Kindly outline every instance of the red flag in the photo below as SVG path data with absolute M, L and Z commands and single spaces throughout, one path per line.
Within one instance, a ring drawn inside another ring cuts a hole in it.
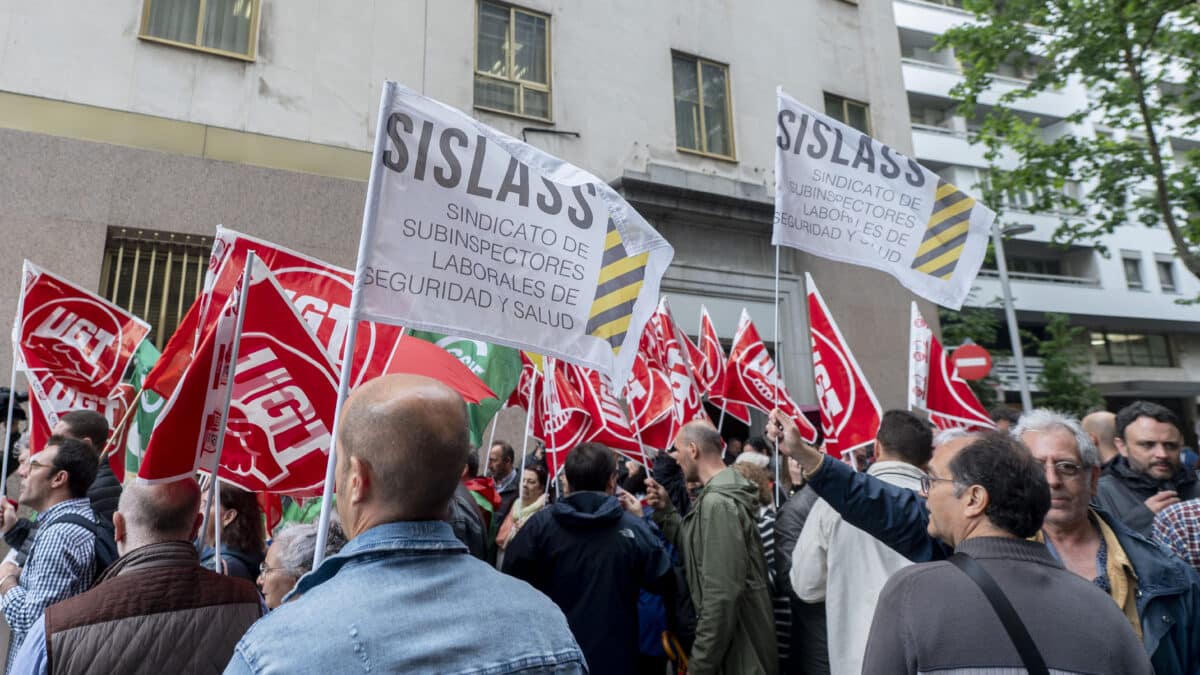
M 814 443 L 818 435 L 817 431 L 804 415 L 778 378 L 776 367 L 747 311 L 743 309 L 726 368 L 725 398 L 732 403 L 741 403 L 768 412 L 777 407 L 796 423 L 805 442 Z M 776 391 L 778 391 L 778 403 L 776 403 Z
M 349 325 L 349 308 L 354 279 L 352 272 L 266 241 L 218 227 L 204 292 L 194 303 L 147 379 L 147 386 L 163 396 L 169 396 L 188 361 L 206 332 L 212 329 L 216 313 L 222 307 L 240 278 L 249 251 L 254 251 L 275 277 L 276 281 L 328 353 L 335 366 L 340 367 Z M 359 324 L 355 348 L 352 387 L 384 373 L 403 329 L 399 327 L 364 321 Z
M 946 354 L 913 301 L 911 307 L 909 381 L 909 407 L 928 410 L 930 420 L 938 430 L 960 428 L 971 430 L 995 429 L 994 423 L 966 381 L 959 377 L 956 370 L 949 362 Z
M 750 421 L 749 411 L 746 405 L 738 403 L 729 403 L 724 397 L 727 379 L 726 372 L 726 357 L 707 309 L 702 305 L 700 324 L 698 335 L 700 344 L 698 348 L 699 361 L 693 359 L 693 371 L 699 384 L 714 405 L 722 406 L 726 414 L 748 425 Z
M 528 411 L 537 390 L 537 383 L 541 376 L 536 367 L 525 351 L 520 351 L 522 367 L 517 386 L 510 395 L 504 407 L 519 407 Z
M 227 298 L 224 307 L 164 408 L 144 455 L 138 478 L 151 482 L 172 480 L 198 470 L 211 471 L 219 431 L 225 427 L 225 439 L 220 460 L 219 477 L 250 491 L 288 494 L 299 497 L 317 496 L 321 492 L 337 394 L 337 374 L 328 354 L 265 266 L 259 264 L 252 271 L 233 382 L 228 381 L 230 351 L 233 345 L 239 283 Z M 227 423 L 222 424 L 221 416 L 225 392 L 230 385 L 234 389 Z
M 541 420 L 540 429 L 545 446 L 547 465 L 551 476 L 555 476 L 570 450 L 587 439 L 592 427 L 593 422 L 579 394 L 573 389 L 557 359 L 547 356 L 543 361 L 545 371 L 542 383 L 542 401 L 540 413 Z
M 612 391 L 607 376 L 596 370 L 560 361 L 557 365 L 563 369 L 567 381 L 578 394 L 592 421 L 591 429 L 585 441 L 601 443 L 637 462 L 646 464 L 645 454 L 637 439 L 624 410 Z
M 82 394 L 106 398 L 116 390 L 135 351 L 149 333 L 149 325 L 115 305 L 26 261 L 24 265 L 19 309 L 14 329 L 14 341 L 17 345 L 22 369 L 34 379 L 48 374 L 57 382 Z
M 697 419 L 708 420 L 702 401 L 702 392 L 693 376 L 688 355 L 679 337 L 681 333 L 673 320 L 664 298 L 649 323 L 653 326 L 651 341 L 647 344 L 651 366 L 657 365 L 665 374 L 671 387 L 673 399 L 672 420 L 669 433 L 671 440 L 686 423 Z
M 873 442 L 878 430 L 882 412 L 875 396 L 816 287 L 811 275 L 806 275 L 810 329 L 816 391 L 825 439 L 826 452 L 836 457 L 843 457 L 853 449 Z
M 40 452 L 63 414 L 73 410 L 91 410 L 101 413 L 108 422 L 110 437 L 123 418 L 132 397 L 132 388 L 123 382 L 111 398 L 84 393 L 60 381 L 45 371 L 38 374 L 26 374 L 29 383 L 30 427 L 30 453 Z M 123 475 L 123 453 L 111 452 L 111 448 L 118 447 L 110 443 L 110 455 L 120 454 L 122 469 L 117 475 Z
M 386 374 L 404 373 L 425 376 L 442 382 L 460 394 L 467 403 L 477 403 L 486 398 L 496 398 L 495 393 L 459 359 L 435 344 L 413 337 L 405 339 L 397 339 L 390 358 L 385 367 Z
M 640 436 L 640 440 L 645 446 L 663 450 L 674 440 L 669 437 L 672 421 L 673 399 L 669 380 L 661 370 L 651 367 L 644 353 L 639 352 L 635 357 L 630 378 L 626 384 L 625 395 L 628 403 L 632 426 Z

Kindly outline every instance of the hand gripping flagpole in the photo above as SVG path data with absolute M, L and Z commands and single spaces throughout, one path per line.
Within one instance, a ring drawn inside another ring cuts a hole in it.
M 222 521 L 220 500 L 219 475 L 220 460 L 226 435 L 228 418 L 233 394 L 240 342 L 246 305 L 246 301 L 252 279 L 252 271 L 257 259 L 255 253 L 252 249 L 248 253 L 243 273 L 232 344 L 230 351 L 230 363 L 221 419 L 220 431 L 217 435 L 214 457 L 212 466 L 209 503 L 213 511 L 214 553 L 214 566 L 217 573 L 221 574 L 225 572 L 221 554 L 221 541 Z
M 775 295 L 774 310 L 775 342 L 775 366 L 774 389 L 774 400 L 775 408 L 779 409 L 780 393 L 780 375 L 782 362 L 779 313 L 780 291 L 780 246 L 776 244 L 775 267 Z M 777 438 L 773 448 L 774 458 L 774 504 L 777 509 L 781 500 L 779 439 Z
M 376 130 L 360 239 L 356 263 L 355 278 L 349 311 L 349 325 L 342 353 L 342 360 L 331 442 L 327 458 L 327 464 L 322 496 L 322 501 L 313 562 L 314 571 L 322 563 L 327 542 L 333 494 L 336 462 L 336 448 L 342 409 L 350 388 L 356 339 L 362 302 L 362 290 L 365 278 L 362 264 L 368 253 L 368 242 L 372 240 L 382 182 L 380 161 L 386 145 L 386 123 L 388 107 L 394 96 L 394 83 L 386 81 L 381 92 L 380 109 Z

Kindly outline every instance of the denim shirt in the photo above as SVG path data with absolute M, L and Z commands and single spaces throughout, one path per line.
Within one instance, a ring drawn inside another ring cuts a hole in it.
M 281 606 L 255 624 L 238 644 L 225 673 L 286 673 L 419 672 L 500 674 L 509 673 L 586 673 L 586 663 L 561 611 L 549 599 L 524 582 L 503 574 L 472 556 L 444 521 L 393 522 L 366 530 L 300 580 Z

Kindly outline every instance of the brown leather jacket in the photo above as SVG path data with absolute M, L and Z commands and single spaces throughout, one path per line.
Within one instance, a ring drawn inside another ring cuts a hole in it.
M 110 566 L 90 591 L 48 607 L 45 614 L 49 673 L 220 673 L 225 668 L 240 637 L 262 615 L 263 607 L 255 586 L 244 580 L 221 575 L 200 567 L 196 549 L 188 542 L 167 542 L 134 549 Z

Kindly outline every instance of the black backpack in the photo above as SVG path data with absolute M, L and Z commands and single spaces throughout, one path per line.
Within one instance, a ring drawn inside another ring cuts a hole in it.
M 94 559 L 95 571 L 94 583 L 112 563 L 116 561 L 119 556 L 115 540 L 115 533 L 111 523 L 100 517 L 93 512 L 98 522 L 93 522 L 85 517 L 77 514 L 63 514 L 44 527 L 61 523 L 68 523 L 80 526 L 89 531 L 95 536 L 94 545 L 95 555 Z

